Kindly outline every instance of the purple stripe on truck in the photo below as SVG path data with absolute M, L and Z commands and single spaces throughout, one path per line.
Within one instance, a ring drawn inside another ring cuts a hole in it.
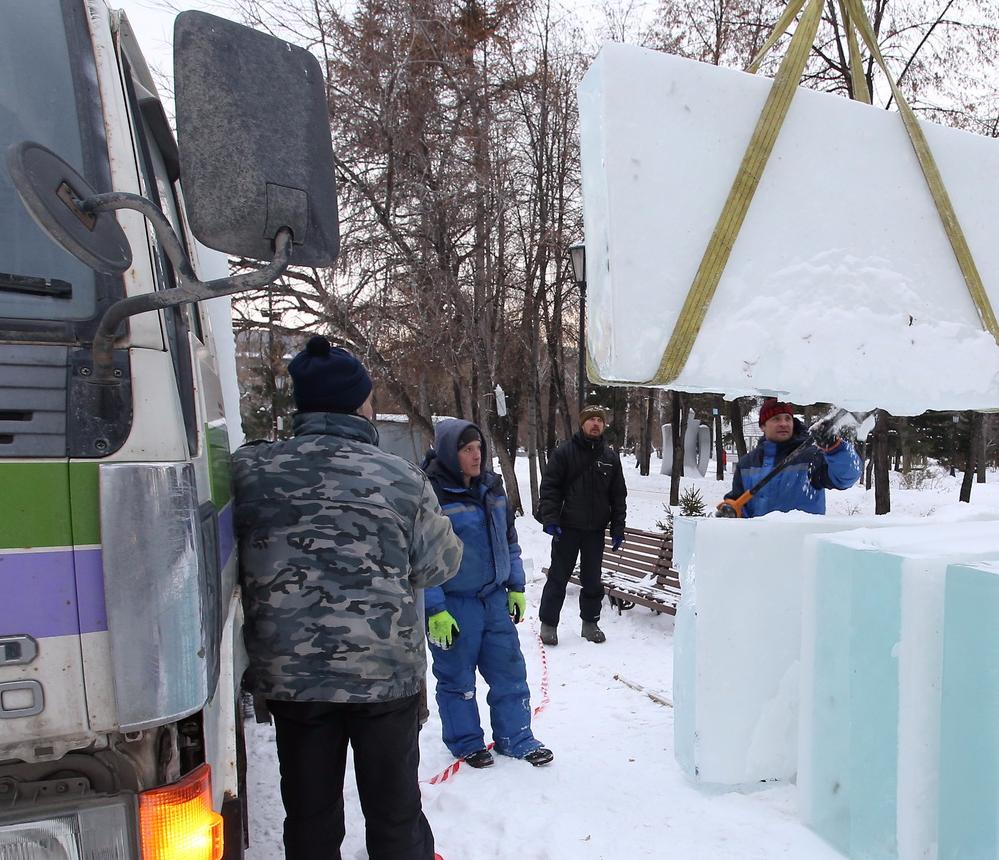
M 15 553 L 0 552 L 0 634 L 25 634 L 40 638 L 106 631 L 108 627 L 104 597 L 102 559 L 100 549 L 67 550 Z

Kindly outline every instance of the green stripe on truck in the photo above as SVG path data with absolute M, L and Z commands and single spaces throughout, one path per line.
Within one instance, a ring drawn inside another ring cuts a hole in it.
M 4 499 L 0 513 L 0 549 L 28 549 L 100 544 L 98 478 L 97 463 L 68 463 L 64 461 L 31 463 L 0 463 L 0 494 Z

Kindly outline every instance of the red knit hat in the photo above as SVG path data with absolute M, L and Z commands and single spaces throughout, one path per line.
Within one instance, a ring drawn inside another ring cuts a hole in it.
M 762 428 L 770 418 L 780 414 L 787 414 L 793 416 L 793 410 L 790 404 L 778 401 L 776 398 L 767 398 L 760 409 L 759 418 L 759 426 Z

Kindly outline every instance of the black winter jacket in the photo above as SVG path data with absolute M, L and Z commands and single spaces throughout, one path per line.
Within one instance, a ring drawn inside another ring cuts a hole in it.
M 623 536 L 625 525 L 627 492 L 620 459 L 616 451 L 601 439 L 593 441 L 586 438 L 578 431 L 570 440 L 561 444 L 552 454 L 544 474 L 540 490 L 539 517 L 544 524 L 586 530 L 603 530 L 609 525 L 612 536 Z M 567 482 L 576 474 L 580 475 L 567 486 Z M 590 462 L 583 472 L 578 471 Z

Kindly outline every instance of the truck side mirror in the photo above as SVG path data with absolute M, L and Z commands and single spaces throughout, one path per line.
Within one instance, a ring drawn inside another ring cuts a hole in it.
M 176 17 L 174 37 L 176 111 L 181 175 L 191 230 L 204 245 L 228 254 L 269 261 L 274 257 L 274 241 L 281 227 L 291 228 L 292 237 L 291 265 L 325 267 L 332 265 L 339 251 L 338 215 L 329 118 L 322 68 L 311 53 L 277 38 L 203 12 L 185 11 Z

